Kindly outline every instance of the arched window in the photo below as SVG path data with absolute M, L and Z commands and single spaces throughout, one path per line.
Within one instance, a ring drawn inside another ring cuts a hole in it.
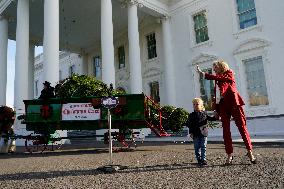
M 122 87 L 118 87 L 116 90 L 123 93 L 126 93 L 126 90 Z

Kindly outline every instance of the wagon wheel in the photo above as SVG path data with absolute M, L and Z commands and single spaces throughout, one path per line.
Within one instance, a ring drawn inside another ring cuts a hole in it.
M 25 141 L 25 145 L 26 151 L 32 153 L 38 151 L 36 147 L 36 146 L 33 145 L 32 137 L 31 134 L 27 136 Z
M 116 138 L 116 139 L 118 143 L 116 147 L 116 148 L 113 149 L 116 151 L 126 151 L 133 150 L 133 146 L 135 149 L 137 146 L 135 139 L 135 137 L 132 129 L 128 129 L 125 133 L 125 131 L 119 132 L 117 133 Z
M 132 128 L 130 131 L 130 134 L 129 132 L 127 137 L 126 135 L 126 137 L 128 144 L 128 148 L 133 148 L 131 147 L 137 148 L 136 140 L 135 139 L 137 138 L 137 134 L 140 134 L 140 132 L 134 132 Z
M 25 144 L 26 151 L 31 153 L 36 152 L 40 152 L 38 151 L 42 152 L 46 150 L 47 148 L 48 150 L 48 144 L 45 136 L 39 136 L 41 135 L 35 136 L 29 135 L 26 137 Z

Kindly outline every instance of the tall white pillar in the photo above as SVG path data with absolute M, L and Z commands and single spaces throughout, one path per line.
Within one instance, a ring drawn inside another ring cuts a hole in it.
M 112 83 L 114 88 L 115 88 L 115 76 L 114 55 L 113 36 L 113 32 L 112 11 L 112 4 L 111 0 L 101 0 L 101 40 L 102 60 L 102 80 L 108 85 Z
M 28 100 L 28 74 L 29 52 L 29 0 L 19 0 L 17 6 L 17 17 L 16 40 L 16 45 L 15 68 L 14 92 L 14 108 L 16 112 L 16 117 L 25 113 L 25 108 L 23 100 Z M 16 119 L 14 124 L 15 134 L 22 135 L 26 133 L 25 125 L 21 123 L 21 121 Z M 24 140 L 22 139 L 16 141 L 17 145 L 24 145 Z
M 130 76 L 130 83 L 131 93 L 134 94 L 138 94 L 143 92 L 142 83 L 141 62 L 140 55 L 139 36 L 138 23 L 137 8 L 137 4 L 129 1 L 128 6 L 128 30 L 129 50 L 129 56 Z
M 34 44 L 30 42 L 29 47 L 29 56 L 28 73 L 28 99 L 33 99 L 34 97 L 34 69 L 35 71 L 34 67 L 35 57 L 34 59 L 35 53 L 35 48 Z
M 44 26 L 43 59 L 43 65 L 44 75 L 43 77 L 44 81 L 48 81 L 54 86 L 59 80 L 59 1 L 57 0 L 45 0 L 44 3 Z
M 163 18 L 162 21 L 162 26 L 163 44 L 163 48 L 164 50 L 163 55 L 165 79 L 166 101 L 165 103 L 171 105 L 175 105 L 176 100 L 175 85 L 175 81 L 174 70 L 172 49 L 170 25 L 170 19 L 168 18 Z
M 19 0 L 17 6 L 17 17 L 16 40 L 16 51 L 15 70 L 14 93 L 14 104 L 16 112 L 20 114 L 25 112 L 24 111 L 24 105 L 23 100 L 29 99 L 28 98 L 28 66 L 29 60 L 28 55 L 29 57 L 29 0 Z
M 0 16 L 0 105 L 6 105 L 6 95 L 7 77 L 7 56 L 8 38 L 8 22 L 6 18 Z

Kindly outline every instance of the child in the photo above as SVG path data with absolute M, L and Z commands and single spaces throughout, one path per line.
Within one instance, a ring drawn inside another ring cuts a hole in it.
M 206 158 L 206 149 L 208 132 L 207 127 L 207 121 L 215 121 L 217 116 L 215 113 L 215 117 L 209 117 L 205 111 L 205 110 L 202 99 L 200 98 L 195 98 L 192 100 L 194 111 L 195 112 L 190 113 L 188 118 L 187 125 L 189 128 L 189 132 L 190 136 L 193 140 L 195 152 L 195 155 L 199 165 L 207 165 Z

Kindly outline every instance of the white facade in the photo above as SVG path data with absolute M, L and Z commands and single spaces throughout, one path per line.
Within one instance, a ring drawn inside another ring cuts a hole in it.
M 70 65 L 75 65 L 78 73 L 90 75 L 95 75 L 95 65 L 103 69 L 97 77 L 110 84 L 115 79 L 115 88 L 121 87 L 128 92 L 142 91 L 149 96 L 153 93 L 159 94 L 160 104 L 169 104 L 184 108 L 192 112 L 191 98 L 201 96 L 201 90 L 200 79 L 195 70 L 197 63 L 203 69 L 212 68 L 212 60 L 223 59 L 229 63 L 230 67 L 234 70 L 238 88 L 246 103 L 245 108 L 248 119 L 248 126 L 252 135 L 284 135 L 284 100 L 281 96 L 284 91 L 284 86 L 281 82 L 281 74 L 284 67 L 281 56 L 284 51 L 284 36 L 282 32 L 284 28 L 284 2 L 280 0 L 269 1 L 263 0 L 248 1 L 253 3 L 255 18 L 249 26 L 241 26 L 240 16 L 244 13 L 238 10 L 238 5 L 236 0 L 229 1 L 225 0 L 212 1 L 206 0 L 136 0 L 129 1 L 105 0 L 109 2 L 87 1 L 84 9 L 86 17 L 76 12 L 69 12 L 66 18 L 74 18 L 73 22 L 75 26 L 61 22 L 64 27 L 60 26 L 65 34 L 61 36 L 59 47 L 80 54 L 81 58 L 76 57 L 71 60 L 65 57 L 60 59 L 60 67 L 62 78 L 68 76 L 67 71 Z M 201 42 L 197 42 L 196 20 L 201 13 L 206 19 L 206 24 L 202 23 L 208 30 L 208 38 Z M 5 7 L 9 7 L 9 0 L 1 0 L 0 5 L 0 14 L 6 16 Z M 154 33 L 156 52 L 149 57 L 148 49 L 153 47 L 148 40 L 153 38 Z M 41 74 L 44 70 L 37 71 L 35 76 L 41 85 L 43 80 Z M 119 49 L 124 46 L 124 56 L 119 56 Z M 119 67 L 119 60 L 125 60 L 125 66 Z M 67 9 L 75 5 L 59 4 Z M 214 136 L 221 135 L 221 131 L 213 131 Z M 138 22 L 133 18 L 128 15 L 138 15 Z M 59 13 L 61 19 L 68 13 Z M 109 18 L 111 14 L 105 14 L 105 11 L 111 11 L 113 16 Z M 103 10 L 101 14 L 94 14 L 99 9 Z M 31 7 L 38 6 L 34 1 Z M 100 58 L 96 65 L 95 57 Z M 41 39 L 38 39 L 40 44 L 44 44 Z M 261 92 L 262 96 L 258 94 L 257 90 Z M 233 131 L 233 136 L 238 134 Z M 36 34 L 33 29 L 30 30 Z
M 79 55 L 74 53 L 60 52 L 59 55 L 60 59 L 59 70 L 59 81 L 68 77 L 73 73 L 80 74 L 84 73 L 83 70 L 83 58 Z M 43 72 L 43 63 L 44 65 L 43 58 L 43 54 L 39 54 L 35 59 L 35 63 L 34 82 L 34 98 L 38 98 L 40 95 L 40 93 L 43 88 L 44 79 Z

